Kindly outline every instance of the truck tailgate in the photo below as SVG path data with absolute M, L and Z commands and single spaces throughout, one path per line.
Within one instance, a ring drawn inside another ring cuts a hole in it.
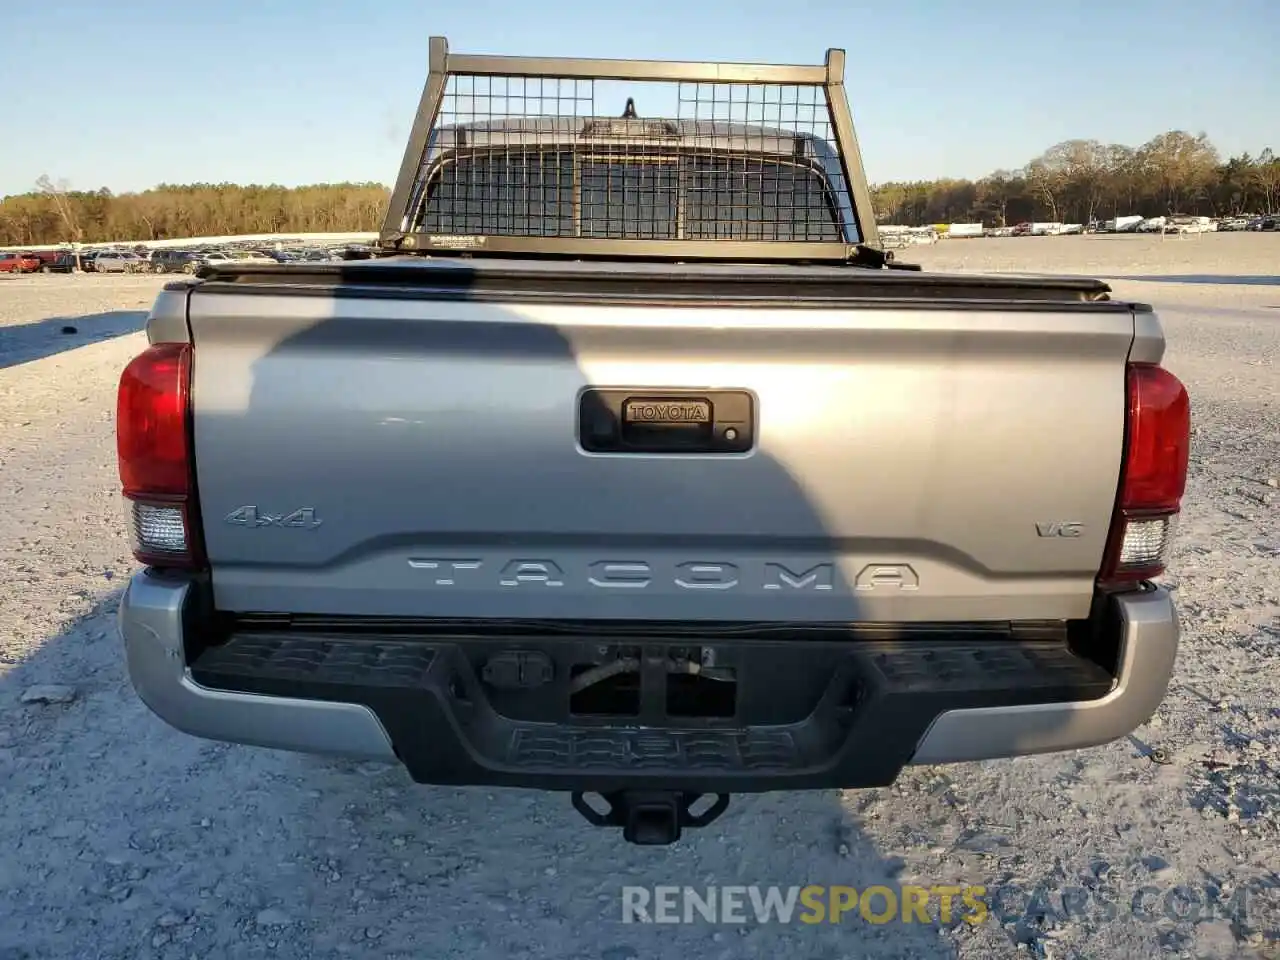
M 194 359 L 192 398 L 198 495 L 216 605 L 222 610 L 415 617 L 747 621 L 953 621 L 1080 618 L 1088 614 L 1114 503 L 1123 447 L 1126 360 L 1135 332 L 1130 305 L 1016 296 L 977 299 L 864 296 L 804 298 L 799 286 L 785 295 L 701 298 L 637 284 L 624 296 L 436 294 L 348 285 L 244 285 L 216 280 L 194 285 L 188 307 Z M 641 399 L 746 397 L 745 451 L 605 452 L 583 448 L 581 404 L 590 387 Z

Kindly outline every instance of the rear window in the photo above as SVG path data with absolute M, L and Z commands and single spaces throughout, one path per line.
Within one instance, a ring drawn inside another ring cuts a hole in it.
M 832 191 L 821 172 L 801 164 L 761 158 L 688 154 L 601 156 L 564 151 L 512 152 L 467 155 L 437 167 L 430 176 L 419 229 L 431 233 L 630 239 L 837 241 L 841 239 Z

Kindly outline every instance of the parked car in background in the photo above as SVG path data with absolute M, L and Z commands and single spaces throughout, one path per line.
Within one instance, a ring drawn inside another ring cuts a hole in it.
M 195 262 L 197 267 L 204 264 L 229 264 L 234 261 L 230 253 L 225 251 L 201 251 L 196 254 Z
M 75 253 L 70 251 L 60 251 L 54 258 L 43 260 L 39 271 L 46 273 L 71 273 L 76 270 L 77 262 Z
M 201 254 L 195 251 L 186 250 L 167 249 L 154 251 L 150 262 L 152 271 L 156 273 L 167 273 L 182 272 L 192 274 L 197 269 Z
M 1167 217 L 1163 227 L 1163 234 L 1196 234 L 1210 232 L 1216 229 L 1209 217 L 1174 214 Z
M 47 273 L 71 273 L 75 268 L 75 254 L 68 250 L 46 250 L 27 252 L 23 255 L 39 261 L 38 272 Z
M 197 266 L 204 265 L 235 265 L 251 263 L 273 264 L 277 262 L 272 258 L 255 251 L 245 250 L 228 250 L 226 251 L 206 251 L 199 254 L 197 258 Z
M 235 250 L 230 253 L 232 261 L 237 264 L 254 263 L 261 263 L 268 264 L 277 262 L 275 259 L 262 252 L 255 250 Z
M 29 273 L 34 272 L 40 268 L 40 260 L 29 254 L 10 252 L 2 252 L 0 256 L 0 273 Z
M 105 251 L 98 254 L 95 263 L 95 272 L 114 272 L 135 273 L 142 272 L 150 267 L 146 260 L 131 252 Z
M 306 249 L 288 249 L 273 251 L 270 255 L 278 262 L 285 263 L 308 262 L 321 262 L 333 259 L 328 251 L 324 249 L 304 248 Z

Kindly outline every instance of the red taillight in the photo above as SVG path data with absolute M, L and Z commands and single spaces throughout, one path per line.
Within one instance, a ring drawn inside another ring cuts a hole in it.
M 117 410 L 117 447 L 120 477 L 125 496 L 187 496 L 190 487 L 187 430 L 186 426 L 190 357 L 190 345 L 165 343 L 151 346 L 127 365 L 120 379 Z
M 130 362 L 121 375 L 117 401 L 117 449 L 120 480 L 125 498 L 129 501 L 134 556 L 141 562 L 161 566 L 193 568 L 202 564 L 197 525 L 194 521 L 195 493 L 191 469 L 189 424 L 190 344 L 163 343 L 150 346 Z
M 1155 365 L 1131 365 L 1128 374 L 1128 405 L 1127 446 L 1123 477 L 1121 507 L 1128 510 L 1160 510 L 1177 512 L 1185 489 L 1190 445 L 1190 418 L 1189 399 L 1183 384 L 1171 373 Z
M 1174 525 L 1186 484 L 1190 443 L 1190 402 L 1184 386 L 1173 374 L 1154 364 L 1130 364 L 1127 374 L 1126 446 L 1116 507 L 1100 581 L 1107 586 L 1129 585 L 1160 575 L 1164 571 Z

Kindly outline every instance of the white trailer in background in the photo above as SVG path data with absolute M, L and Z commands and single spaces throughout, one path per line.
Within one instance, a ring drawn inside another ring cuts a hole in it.
M 1126 216 L 1118 217 L 1113 221 L 1115 232 L 1133 232 L 1144 219 L 1141 215 L 1128 215 Z
M 976 223 L 951 223 L 945 235 L 947 239 L 982 237 L 984 234 L 984 228 L 982 222 Z
M 1046 235 L 1057 235 L 1062 232 L 1063 224 L 1060 222 L 1032 222 L 1030 231 L 1031 235 L 1043 236 Z

